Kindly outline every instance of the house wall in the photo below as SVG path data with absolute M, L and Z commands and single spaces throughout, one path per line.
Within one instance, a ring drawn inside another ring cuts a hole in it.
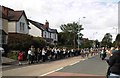
M 20 19 L 16 24 L 17 26 L 16 25 L 17 28 L 16 29 L 17 33 L 28 34 L 29 32 L 27 21 L 24 15 L 22 15 Z M 20 31 L 20 22 L 24 23 L 24 31 Z
M 0 47 L 2 47 L 2 33 L 1 35 L 2 31 L 0 31 Z M 2 29 L 2 18 L 0 18 L 0 29 Z
M 2 29 L 8 34 L 8 20 L 4 19 L 2 19 L 2 25 L 3 25 Z
M 29 34 L 36 37 L 42 37 L 42 30 L 38 28 L 32 24 L 30 23 L 29 27 L 32 29 L 29 30 Z
M 7 34 L 8 34 L 8 20 L 3 18 L 0 18 L 0 24 L 1 22 L 0 26 L 0 29 L 2 30 Z M 7 44 L 8 35 L 3 35 L 2 36 L 2 31 L 1 30 L 0 32 L 0 46 L 3 44 Z
M 49 38 L 49 32 L 45 31 L 43 31 L 43 38 Z
M 58 37 L 57 33 L 51 33 L 51 37 L 54 41 L 58 41 Z
M 16 32 L 16 22 L 8 22 L 8 32 Z
M 56 32 L 55 36 L 56 34 L 56 38 L 55 41 L 58 41 L 58 34 Z

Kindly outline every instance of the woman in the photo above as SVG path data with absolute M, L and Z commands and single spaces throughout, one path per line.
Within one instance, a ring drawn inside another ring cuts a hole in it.
M 110 76 L 107 78 L 120 78 L 120 41 L 118 44 L 118 50 L 117 51 L 112 53 L 112 55 L 109 59 L 110 72 Z

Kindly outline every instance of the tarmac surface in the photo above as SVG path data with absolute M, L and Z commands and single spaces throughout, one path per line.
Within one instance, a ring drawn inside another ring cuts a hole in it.
M 98 55 L 93 57 L 83 59 L 79 56 L 66 59 L 56 61 L 52 62 L 48 62 L 40 64 L 32 65 L 27 66 L 27 65 L 22 66 L 14 65 L 10 67 L 4 67 L 3 70 L 3 78 L 14 78 L 16 77 L 21 78 L 19 77 L 24 78 L 40 78 L 38 77 L 47 78 L 105 78 L 108 66 L 105 60 L 101 60 Z

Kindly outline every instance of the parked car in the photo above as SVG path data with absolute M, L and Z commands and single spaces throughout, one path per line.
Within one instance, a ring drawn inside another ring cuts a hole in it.
M 0 52 L 3 54 L 5 52 L 3 48 L 1 46 L 0 48 Z

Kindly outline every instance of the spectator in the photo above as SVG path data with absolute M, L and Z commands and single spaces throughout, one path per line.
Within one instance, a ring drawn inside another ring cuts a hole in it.
M 29 64 L 31 64 L 31 49 L 29 48 L 27 57 L 28 63 Z
M 110 76 L 107 78 L 120 78 L 120 41 L 118 44 L 118 50 L 117 51 L 112 53 L 112 55 L 109 59 L 109 63 L 108 61 L 110 68 Z
M 42 51 L 42 61 L 45 62 L 46 60 L 45 54 L 46 54 L 45 48 L 43 48 Z
M 19 51 L 18 56 L 19 65 L 22 65 L 23 57 L 23 52 L 21 51 Z

